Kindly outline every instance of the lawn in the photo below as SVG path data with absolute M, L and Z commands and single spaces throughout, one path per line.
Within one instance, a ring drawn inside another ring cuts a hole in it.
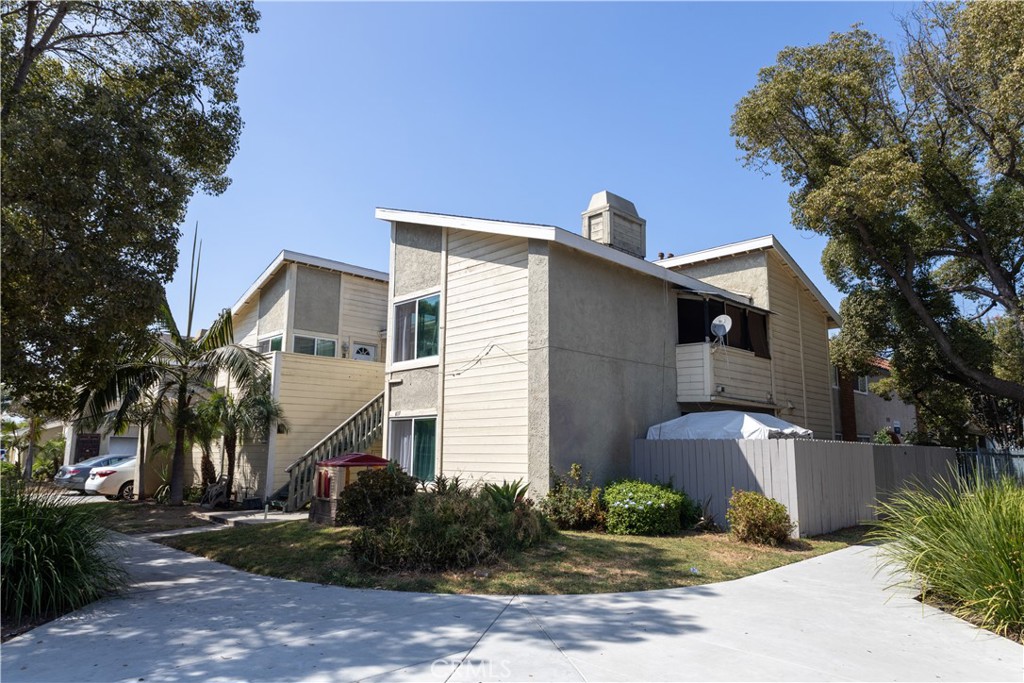
M 348 557 L 348 542 L 356 529 L 321 527 L 298 521 L 160 539 L 163 543 L 252 573 L 307 582 L 341 586 L 427 592 L 494 594 L 570 594 L 649 590 L 719 582 L 750 575 L 860 543 L 866 529 L 854 528 L 819 538 L 805 539 L 777 548 L 741 544 L 725 534 L 686 533 L 667 537 L 630 537 L 584 532 L 562 532 L 545 544 L 500 563 L 463 572 L 374 574 L 358 570 Z
M 85 504 L 87 508 L 95 517 L 99 524 L 111 530 L 131 535 L 203 526 L 211 526 L 210 522 L 191 515 L 200 508 L 195 505 L 173 506 L 158 504 L 152 501 L 119 501 L 112 503 L 95 503 Z

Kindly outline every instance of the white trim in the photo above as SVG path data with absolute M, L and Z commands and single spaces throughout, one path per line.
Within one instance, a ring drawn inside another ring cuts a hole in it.
M 828 315 L 830 323 L 837 327 L 841 325 L 841 317 L 795 260 L 773 234 L 761 237 L 711 248 L 656 261 L 654 263 L 664 268 L 668 268 L 705 262 L 750 252 L 774 249 L 786 264 L 796 275 L 804 286 L 808 289 Z
M 445 228 L 451 228 L 554 242 L 647 275 L 678 285 L 684 289 L 729 299 L 750 306 L 750 298 L 714 286 L 687 275 L 674 272 L 657 264 L 598 243 L 572 232 L 552 226 L 511 222 L 384 208 L 376 208 L 375 217 L 385 221 L 410 223 Z
M 388 282 L 389 277 L 387 273 L 324 258 L 304 254 L 283 249 L 231 308 L 232 315 L 237 315 L 241 308 L 250 302 L 263 286 L 274 276 L 284 263 L 294 263 L 384 282 Z
M 432 409 L 416 409 L 396 411 L 391 411 L 389 414 L 389 419 L 410 419 L 428 417 L 436 417 L 437 411 L 431 408 Z
M 441 294 L 441 286 L 434 286 L 429 288 L 410 293 L 399 295 L 401 296 L 396 296 L 391 299 L 392 308 L 397 305 L 424 298 L 437 294 Z
M 439 293 L 438 328 L 438 354 L 439 362 L 437 376 L 437 393 L 435 427 L 435 478 L 442 474 L 443 442 L 445 371 L 446 337 L 446 316 L 448 292 L 448 254 L 449 228 L 441 228 L 441 289 Z
M 430 367 L 435 367 L 439 366 L 439 356 L 429 356 L 427 357 L 419 358 L 406 361 L 390 362 L 385 366 L 385 372 L 395 372 Z

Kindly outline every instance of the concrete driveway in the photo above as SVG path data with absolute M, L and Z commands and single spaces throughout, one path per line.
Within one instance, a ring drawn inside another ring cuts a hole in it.
M 134 583 L 124 596 L 102 601 L 16 638 L 2 646 L 3 681 L 276 681 L 423 680 L 427 681 L 902 680 L 1022 680 L 1024 648 L 914 601 L 907 592 L 884 592 L 885 578 L 875 576 L 875 549 L 858 546 L 733 582 L 652 592 L 582 596 L 472 596 L 416 594 L 328 587 L 254 576 L 138 538 L 119 537 Z

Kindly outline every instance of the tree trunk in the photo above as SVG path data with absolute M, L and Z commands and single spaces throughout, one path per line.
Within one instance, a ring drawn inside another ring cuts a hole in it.
M 185 431 L 184 427 L 180 426 L 175 429 L 175 442 L 172 460 L 169 505 L 175 506 L 179 506 L 183 505 L 184 463 L 184 453 Z
M 30 442 L 25 450 L 25 455 L 23 465 L 23 477 L 25 481 L 31 481 L 33 468 L 37 446 L 35 442 Z
M 146 425 L 140 422 L 139 429 L 139 444 L 136 481 L 134 483 L 136 500 L 141 501 L 146 500 L 145 487 L 145 470 L 147 459 L 147 454 L 148 440 L 146 437 Z
M 234 434 L 227 434 L 224 439 L 224 447 L 227 458 L 226 494 L 228 502 L 230 503 L 233 488 L 236 454 L 237 436 Z

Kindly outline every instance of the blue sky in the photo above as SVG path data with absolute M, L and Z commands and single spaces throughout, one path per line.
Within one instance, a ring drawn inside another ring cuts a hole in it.
M 787 200 L 789 189 L 777 174 L 766 176 L 743 167 L 728 129 L 735 104 L 754 85 L 759 68 L 772 64 L 782 47 L 818 43 L 856 22 L 892 41 L 899 40 L 898 18 L 912 7 L 905 3 L 300 3 L 260 3 L 261 32 L 249 38 L 238 91 L 245 128 L 229 172 L 233 185 L 219 197 L 196 195 L 184 226 L 178 275 L 167 291 L 178 320 L 185 319 L 190 238 L 197 221 L 204 247 L 196 324 L 207 325 L 221 308 L 231 306 L 282 248 L 387 271 L 388 226 L 372 217 L 377 206 L 550 224 L 576 231 L 591 194 L 606 189 L 632 200 L 647 223 L 648 259 L 663 251 L 678 254 L 774 233 L 837 308 L 841 297 L 820 272 L 821 237 L 792 228 Z

